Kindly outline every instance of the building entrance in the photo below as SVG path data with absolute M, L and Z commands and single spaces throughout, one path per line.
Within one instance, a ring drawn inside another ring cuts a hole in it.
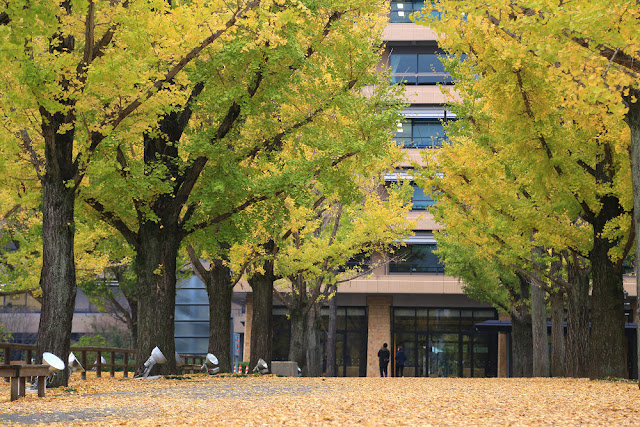
M 483 319 L 497 317 L 495 310 L 481 309 L 456 309 L 394 308 L 393 339 L 394 349 L 403 346 L 407 359 L 404 370 L 404 376 L 433 377 L 473 377 L 496 376 L 497 354 L 496 355 L 497 334 L 477 331 L 474 325 Z M 392 364 L 395 368 L 395 359 Z

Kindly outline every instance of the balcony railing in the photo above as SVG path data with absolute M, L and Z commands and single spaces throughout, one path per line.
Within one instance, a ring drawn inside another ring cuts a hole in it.
M 426 265 L 422 263 L 389 263 L 389 273 L 394 274 L 420 274 L 429 273 L 444 274 L 444 267 L 441 265 Z
M 400 145 L 405 148 L 441 148 L 446 141 L 447 141 L 447 137 L 416 137 L 394 136 L 394 140 Z

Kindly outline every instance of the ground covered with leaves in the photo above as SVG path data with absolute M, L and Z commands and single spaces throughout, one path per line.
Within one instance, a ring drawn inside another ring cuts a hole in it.
M 0 423 L 64 425 L 74 424 L 107 425 L 224 425 L 234 423 L 241 425 L 549 425 L 638 425 L 640 421 L 640 393 L 637 384 L 627 381 L 593 381 L 586 379 L 494 379 L 446 378 L 290 378 L 271 376 L 227 376 L 210 377 L 205 374 L 147 380 L 97 377 L 91 372 L 87 381 L 81 381 L 78 374 L 74 374 L 68 388 L 48 389 L 46 398 L 38 398 L 36 393 L 27 393 L 26 397 L 10 403 L 8 383 L 2 382 L 0 388 Z

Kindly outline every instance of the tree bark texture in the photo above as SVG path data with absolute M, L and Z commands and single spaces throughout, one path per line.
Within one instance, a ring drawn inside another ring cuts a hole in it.
M 320 344 L 320 332 L 317 321 L 319 312 L 318 305 L 316 304 L 307 312 L 306 333 L 306 341 L 305 345 L 306 355 L 306 367 L 303 371 L 304 375 L 308 377 L 318 377 L 322 375 L 322 350 Z
M 556 289 L 550 294 L 551 310 L 551 332 L 552 342 L 551 346 L 552 350 L 551 359 L 551 376 L 558 377 L 565 377 L 565 372 L 564 366 L 565 358 L 565 345 L 564 320 L 565 316 L 564 311 L 564 294 L 560 289 Z
M 50 115 L 41 110 L 43 117 L 42 127 L 45 144 L 46 171 L 42 181 L 43 203 L 43 223 L 42 227 L 43 247 L 43 262 L 40 279 L 42 291 L 42 305 L 38 332 L 37 363 L 41 363 L 43 352 L 51 352 L 63 360 L 66 366 L 70 348 L 70 341 L 76 293 L 76 283 L 74 249 L 75 222 L 74 217 L 75 189 L 66 185 L 73 179 L 75 172 L 72 155 L 74 132 L 59 133 L 60 126 L 71 119 L 60 114 Z M 65 369 L 56 375 L 49 385 L 55 387 L 68 385 L 68 373 Z
M 273 284 L 275 280 L 273 260 L 266 260 L 263 265 L 264 273 L 255 273 L 248 279 L 253 292 L 253 314 L 251 336 L 251 347 L 250 366 L 254 367 L 260 358 L 264 360 L 270 366 L 272 355 L 272 316 L 273 294 Z
M 590 284 L 588 271 L 575 262 L 567 261 L 567 280 L 570 285 L 567 291 L 567 328 L 566 347 L 565 368 L 566 376 L 579 378 L 588 376 L 589 372 L 589 346 L 590 324 L 589 294 Z
M 230 268 L 223 263 L 222 260 L 217 259 L 212 261 L 210 269 L 208 273 L 205 277 L 205 283 L 208 295 L 209 305 L 209 342 L 208 351 L 216 356 L 219 362 L 220 372 L 231 372 L 231 357 L 229 349 L 229 344 L 231 341 L 231 305 L 233 294 L 233 289 Z
M 291 332 L 290 341 L 288 360 L 297 362 L 298 365 L 305 373 L 307 365 L 306 349 L 307 339 L 307 316 L 304 308 L 292 308 L 289 313 L 290 317 Z
M 518 301 L 514 304 L 511 317 L 512 317 L 513 361 L 513 377 L 531 377 L 533 374 L 533 360 L 532 356 L 533 352 L 532 322 L 530 308 L 526 302 L 529 298 L 529 284 L 527 279 L 518 275 L 520 284 L 520 296 Z
M 533 376 L 538 377 L 548 377 L 549 373 L 549 356 L 547 326 L 547 318 L 545 300 L 545 291 L 538 285 L 531 283 L 531 299 L 533 350 Z
M 590 344 L 591 365 L 590 378 L 610 377 L 621 378 L 626 377 L 624 333 L 625 322 L 624 315 L 624 302 L 622 274 L 614 263 L 609 257 L 609 250 L 615 245 L 607 238 L 602 236 L 608 215 L 603 215 L 602 212 L 617 207 L 617 199 L 613 200 L 609 197 L 604 197 L 602 208 L 597 220 L 594 224 L 594 243 L 589 255 L 591 263 L 593 283 L 592 298 L 592 310 Z
M 163 227 L 161 222 L 144 221 L 139 231 L 140 250 L 137 251 L 136 264 L 138 295 L 138 330 L 136 363 L 138 370 L 149 357 L 154 347 L 158 347 L 167 359 L 167 363 L 154 368 L 154 373 L 165 374 L 176 374 L 174 331 L 176 279 L 176 263 L 180 240 L 177 224 L 166 223 Z
M 626 121 L 630 129 L 631 141 L 631 161 L 632 177 L 633 199 L 633 214 L 636 240 L 635 263 L 636 267 L 640 266 L 640 236 L 640 206 L 640 90 L 636 89 L 631 89 L 628 99 L 629 108 L 626 117 Z M 637 341 L 637 359 L 638 372 L 640 373 L 640 335 L 637 327 L 636 331 Z M 640 275 L 636 275 L 636 288 L 638 297 L 640 297 Z M 640 310 L 636 310 L 636 315 L 635 319 L 636 325 L 640 325 Z M 635 102 L 630 98 L 635 96 Z M 640 375 L 638 385 L 640 386 Z
M 337 366 L 336 355 L 337 325 L 337 299 L 335 295 L 329 300 L 329 318 L 326 348 L 326 377 L 335 377 L 337 374 L 336 370 Z

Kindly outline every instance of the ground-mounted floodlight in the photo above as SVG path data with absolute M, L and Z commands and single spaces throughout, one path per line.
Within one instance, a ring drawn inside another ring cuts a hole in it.
M 157 346 L 152 350 L 150 358 L 144 363 L 144 370 L 141 376 L 143 378 L 147 378 L 152 369 L 155 364 L 162 364 L 166 363 L 167 359 L 166 358 Z
M 96 358 L 96 360 L 93 365 L 94 365 L 91 369 L 91 371 L 97 371 L 97 367 L 98 361 Z M 107 362 L 104 356 L 100 356 L 100 361 L 102 365 L 105 365 Z
M 70 372 L 71 373 L 79 371 L 80 372 L 84 372 L 85 370 L 84 368 L 73 352 L 72 351 L 69 355 L 68 360 L 68 365 Z
M 259 373 L 264 375 L 269 373 L 269 369 L 267 364 L 264 360 L 260 358 L 258 361 L 257 365 L 254 367 L 253 371 L 254 373 L 259 372 Z
M 220 368 L 219 367 L 219 362 L 215 355 L 211 354 L 213 353 L 208 353 L 205 359 L 204 363 L 201 368 L 201 371 L 205 371 L 209 373 L 210 375 L 214 375 L 218 373 Z
M 42 356 L 43 364 L 49 366 L 49 377 L 44 378 L 45 384 L 45 389 L 48 382 L 52 381 L 53 377 L 56 373 L 65 369 L 65 365 L 62 359 L 61 359 L 52 353 L 48 352 L 44 352 Z M 37 377 L 31 386 L 29 391 L 37 391 L 38 382 L 40 377 Z
M 180 356 L 176 350 L 175 352 L 175 356 L 176 366 L 182 366 L 184 365 L 184 361 L 183 360 Z

